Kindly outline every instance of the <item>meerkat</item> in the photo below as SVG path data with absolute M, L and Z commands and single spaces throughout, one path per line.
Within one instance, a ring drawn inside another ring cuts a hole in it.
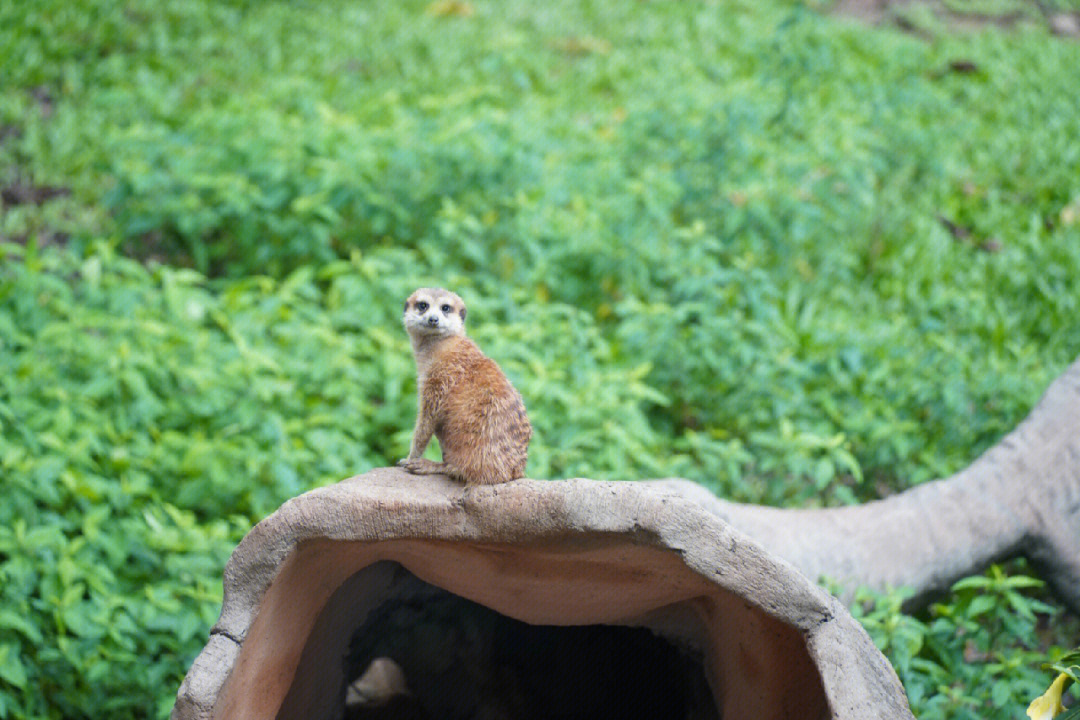
M 464 324 L 467 311 L 463 300 L 455 293 L 439 288 L 420 288 L 409 297 L 404 306 L 403 323 L 410 337 L 418 374 L 418 415 L 408 457 L 398 462 L 399 466 L 414 474 L 445 474 L 468 485 L 500 483 L 523 477 L 532 430 L 521 396 L 495 362 L 484 355 L 475 343 L 465 335 Z M 438 438 L 443 457 L 442 463 L 421 458 L 433 434 Z

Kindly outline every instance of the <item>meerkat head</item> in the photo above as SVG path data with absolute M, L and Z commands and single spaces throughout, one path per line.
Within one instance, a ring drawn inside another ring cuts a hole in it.
M 403 323 L 410 335 L 417 339 L 430 336 L 463 335 L 466 310 L 463 300 L 456 294 L 441 288 L 419 288 L 405 301 Z

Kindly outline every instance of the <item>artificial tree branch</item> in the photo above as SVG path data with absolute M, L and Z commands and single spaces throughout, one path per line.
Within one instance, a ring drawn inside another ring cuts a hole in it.
M 851 589 L 862 584 L 878 589 L 909 587 L 915 591 L 907 606 L 916 608 L 947 589 L 958 579 L 979 572 L 990 563 L 1024 555 L 1055 593 L 1073 612 L 1080 612 L 1080 358 L 1050 385 L 1027 419 L 965 469 L 947 478 L 926 483 L 887 498 L 857 506 L 817 509 L 782 509 L 736 503 L 718 499 L 702 486 L 680 479 L 650 481 L 693 499 L 814 579 L 829 577 Z

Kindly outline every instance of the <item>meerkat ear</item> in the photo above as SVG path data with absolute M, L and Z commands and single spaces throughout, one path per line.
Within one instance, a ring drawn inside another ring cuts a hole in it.
M 409 304 L 408 300 L 406 300 L 404 304 L 403 311 L 404 312 L 406 312 L 408 310 Z
M 465 321 L 467 311 L 465 307 L 460 308 L 460 315 L 463 322 Z

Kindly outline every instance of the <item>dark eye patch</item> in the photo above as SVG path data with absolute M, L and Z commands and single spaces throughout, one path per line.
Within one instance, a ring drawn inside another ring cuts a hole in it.
M 443 313 L 449 313 L 451 310 L 451 306 L 447 304 L 441 305 L 441 309 Z
M 422 313 L 428 309 L 429 305 L 426 301 L 421 301 L 416 303 L 416 309 Z

